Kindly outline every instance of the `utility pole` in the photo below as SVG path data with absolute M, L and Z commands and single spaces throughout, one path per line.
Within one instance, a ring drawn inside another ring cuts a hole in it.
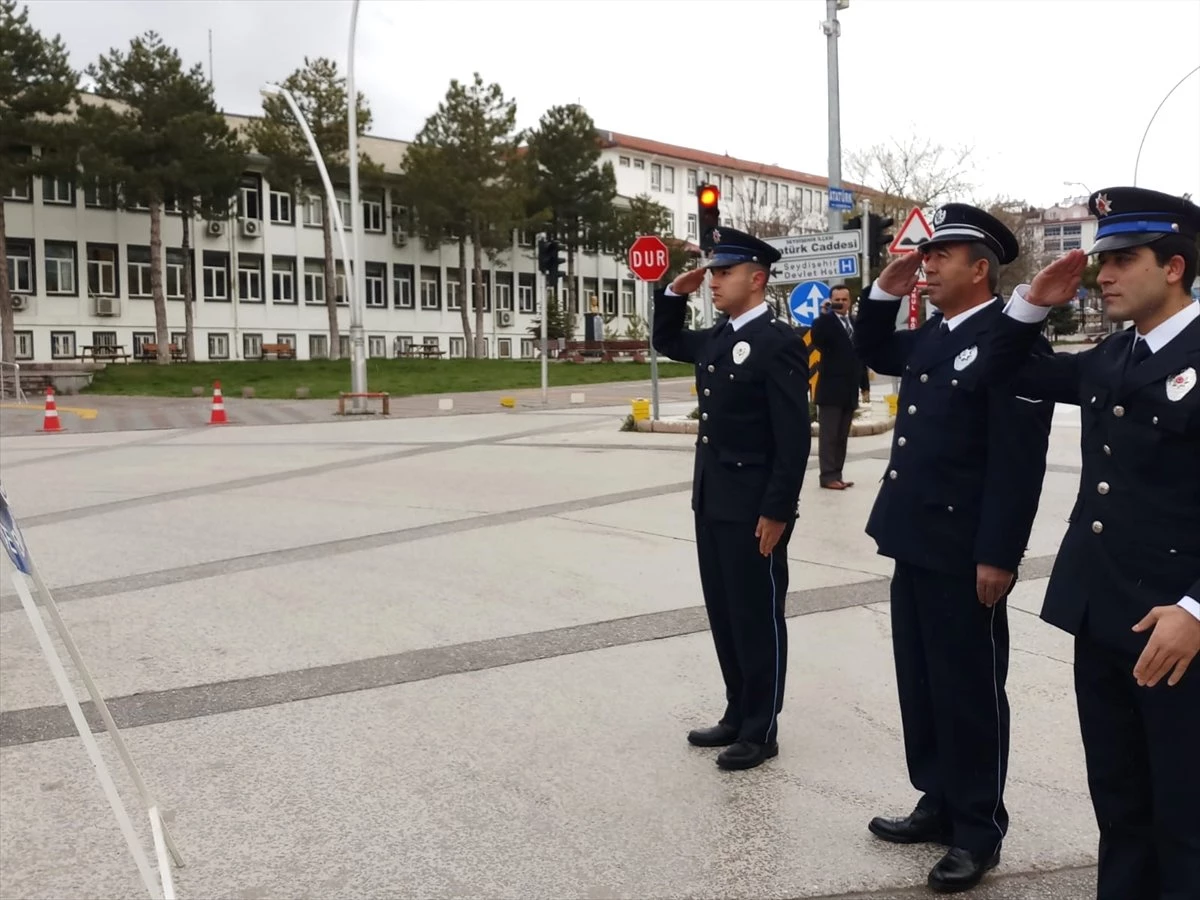
M 355 85 L 355 43 L 359 0 L 352 0 L 347 71 L 348 119 L 348 159 L 350 178 L 351 229 L 354 260 L 353 269 L 345 273 L 350 303 L 351 369 L 351 391 L 359 395 L 367 391 L 367 381 L 363 319 L 365 304 L 365 276 L 361 237 L 363 226 L 363 210 L 359 192 L 359 161 L 357 143 L 357 95 Z M 351 399 L 354 412 L 365 411 L 365 400 L 357 396 Z
M 838 10 L 847 8 L 850 0 L 826 0 L 827 19 L 820 24 L 827 38 L 828 134 L 829 158 L 828 163 L 828 187 L 841 189 L 840 101 L 839 93 L 838 38 L 840 34 L 840 24 L 837 18 Z M 829 231 L 840 231 L 842 227 L 842 211 L 828 208 Z

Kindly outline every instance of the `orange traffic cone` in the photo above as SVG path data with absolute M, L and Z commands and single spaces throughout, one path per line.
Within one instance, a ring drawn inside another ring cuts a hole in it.
M 46 394 L 44 418 L 43 431 L 48 432 L 57 432 L 63 430 L 58 414 L 53 387 L 47 387 Z
M 219 380 L 214 383 L 214 388 L 210 420 L 209 425 L 227 424 L 228 421 L 224 407 L 221 389 Z

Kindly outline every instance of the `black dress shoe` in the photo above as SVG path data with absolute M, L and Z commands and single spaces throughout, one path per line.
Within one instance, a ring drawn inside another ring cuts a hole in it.
M 692 745 L 700 747 L 722 747 L 730 745 L 736 742 L 738 737 L 738 730 L 723 723 L 718 723 L 717 725 L 707 728 L 691 730 L 688 735 L 688 740 Z
M 868 827 L 870 832 L 884 840 L 895 843 L 905 844 L 929 842 L 950 845 L 952 841 L 952 829 L 936 814 L 917 808 L 908 816 L 901 818 L 893 818 L 877 817 L 871 820 Z
M 937 893 L 951 893 L 969 890 L 980 882 L 984 874 L 999 865 L 1000 853 L 999 847 L 990 855 L 979 856 L 961 848 L 951 848 L 929 873 L 928 886 Z
M 769 759 L 778 755 L 778 745 L 776 741 L 769 744 L 761 744 L 743 740 L 738 740 L 718 755 L 717 764 L 720 768 L 728 770 L 737 770 L 753 768 Z

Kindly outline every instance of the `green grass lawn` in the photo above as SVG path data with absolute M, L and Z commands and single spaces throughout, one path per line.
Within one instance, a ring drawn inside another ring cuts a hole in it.
M 82 393 L 139 396 L 192 396 L 194 385 L 210 391 L 213 382 L 220 381 L 224 395 L 240 395 L 243 387 L 253 387 L 257 398 L 295 399 L 296 387 L 308 387 L 311 398 L 336 398 L 340 391 L 350 391 L 350 361 L 307 361 L 275 360 L 263 361 L 176 363 L 164 367 L 151 363 L 111 364 L 95 374 L 92 384 Z M 541 387 L 540 362 L 481 359 L 431 360 L 373 359 L 367 362 L 368 390 L 386 392 L 395 397 L 425 394 L 517 389 Z M 551 362 L 548 368 L 548 384 L 552 387 L 643 380 L 650 378 L 650 364 L 624 363 L 598 363 L 580 364 Z M 692 375 L 692 367 L 686 364 L 663 363 L 658 366 L 660 379 Z

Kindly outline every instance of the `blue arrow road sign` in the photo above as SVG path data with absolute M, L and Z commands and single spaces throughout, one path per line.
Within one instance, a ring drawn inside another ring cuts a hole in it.
M 830 297 L 830 288 L 821 282 L 811 281 L 798 284 L 789 295 L 789 306 L 793 319 L 800 325 L 806 327 L 811 326 L 814 320 L 820 313 L 820 307 L 822 302 Z
M 828 192 L 828 202 L 829 208 L 839 210 L 851 210 L 853 207 L 853 195 L 851 191 L 838 188 L 831 188 Z

